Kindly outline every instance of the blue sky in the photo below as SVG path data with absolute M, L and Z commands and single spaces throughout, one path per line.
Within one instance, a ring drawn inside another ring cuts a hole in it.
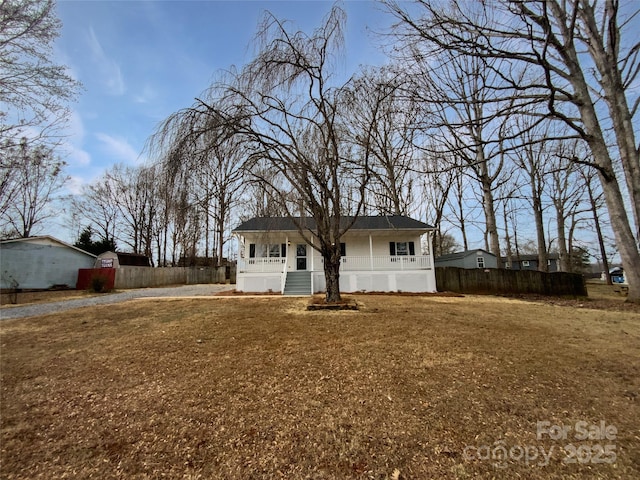
M 279 1 L 275 2 L 245 1 L 79 1 L 59 0 L 57 7 L 58 16 L 63 24 L 60 37 L 56 43 L 56 56 L 84 86 L 78 101 L 71 106 L 70 135 L 67 142 L 69 173 L 72 177 L 71 192 L 78 192 L 82 184 L 96 180 L 110 166 L 116 163 L 137 164 L 146 160 L 141 155 L 145 143 L 159 122 L 178 109 L 188 106 L 210 83 L 215 73 L 235 65 L 240 66 L 249 61 L 253 50 L 251 43 L 261 16 L 267 10 L 281 19 L 291 20 L 294 28 L 309 32 L 319 25 L 334 3 L 327 1 Z M 370 30 L 379 30 L 392 21 L 390 16 L 382 13 L 380 5 L 370 1 L 350 1 L 342 4 L 347 13 L 346 56 L 343 67 L 345 75 L 355 72 L 360 64 L 379 64 L 385 61 Z

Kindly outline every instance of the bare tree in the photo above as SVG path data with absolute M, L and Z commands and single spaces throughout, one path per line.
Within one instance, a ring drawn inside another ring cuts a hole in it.
M 451 187 L 452 195 L 447 197 L 447 201 L 452 220 L 450 221 L 453 223 L 459 228 L 463 242 L 462 247 L 465 251 L 469 249 L 469 245 L 466 225 L 467 221 L 467 217 L 465 211 L 465 200 L 464 200 L 466 181 L 466 177 L 459 172 L 453 176 L 453 183 Z
M 19 175 L 21 154 L 28 148 L 26 139 L 24 139 L 18 144 L 10 140 L 5 141 L 1 149 L 0 174 L 0 214 L 4 214 L 11 206 L 11 202 L 14 196 L 15 191 L 18 185 L 17 178 Z
M 371 178 L 367 192 L 373 197 L 372 208 L 380 214 L 407 215 L 414 200 L 416 185 L 415 164 L 419 153 L 414 146 L 418 132 L 419 104 L 415 102 L 413 97 L 405 95 L 402 81 L 398 76 L 387 69 L 374 70 L 369 68 L 353 81 L 348 90 L 348 103 L 351 107 L 344 121 L 352 126 L 351 130 L 357 133 L 355 140 L 363 150 L 368 150 L 370 156 L 369 163 Z
M 54 156 L 53 151 L 42 145 L 30 147 L 25 140 L 18 147 L 3 151 L 3 156 L 8 157 L 14 169 L 8 185 L 4 185 L 2 194 L 8 196 L 0 199 L 0 204 L 5 206 L 0 213 L 0 217 L 6 234 L 13 236 L 30 237 L 33 233 L 35 228 L 45 220 L 55 215 L 52 204 L 68 179 L 63 170 L 65 163 Z
M 607 252 L 599 211 L 602 207 L 603 199 L 602 191 L 599 192 L 595 184 L 596 178 L 596 174 L 594 170 L 584 167 L 579 170 L 579 174 L 582 178 L 587 191 L 589 204 L 597 237 L 600 254 L 607 284 L 612 285 Z
M 310 35 L 302 32 L 290 32 L 285 24 L 270 14 L 266 15 L 259 33 L 260 47 L 256 56 L 236 77 L 234 82 L 223 86 L 225 107 L 216 112 L 227 121 L 234 124 L 237 132 L 250 144 L 251 151 L 246 166 L 252 177 L 263 184 L 273 199 L 277 198 L 281 206 L 296 223 L 300 236 L 323 256 L 327 302 L 339 302 L 340 239 L 353 224 L 361 209 L 368 177 L 369 142 L 364 142 L 364 149 L 353 143 L 353 139 L 370 133 L 349 131 L 343 120 L 351 107 L 342 87 L 332 87 L 333 62 L 341 44 L 345 15 L 340 7 L 333 7 L 321 26 Z M 262 169 L 252 170 L 253 163 L 268 165 L 281 181 L 276 186 L 272 182 L 273 176 L 261 176 Z M 344 212 L 355 213 L 346 222 Z
M 442 255 L 446 253 L 453 253 L 446 251 L 451 244 L 444 238 L 447 234 L 443 225 L 443 221 L 447 204 L 457 179 L 461 176 L 461 170 L 449 167 L 453 162 L 448 151 L 438 153 L 435 146 L 423 150 L 418 161 L 414 161 L 414 167 L 421 172 L 418 178 L 422 200 L 423 215 L 427 222 L 436 229 L 432 240 L 434 255 Z M 464 221 L 460 223 L 462 232 L 465 242 Z
M 116 237 L 116 229 L 118 225 L 119 216 L 119 212 L 116 201 L 117 199 L 113 189 L 113 184 L 104 177 L 101 177 L 92 183 L 83 186 L 82 193 L 71 200 L 71 207 L 75 217 L 82 220 L 79 222 L 91 226 L 100 237 L 108 241 L 114 241 Z
M 640 42 L 628 21 L 639 13 L 636 3 L 621 4 L 618 0 L 599 2 L 592 0 L 498 0 L 490 2 L 451 2 L 447 4 L 419 1 L 422 15 L 416 17 L 414 8 L 410 11 L 393 2 L 387 2 L 390 9 L 400 20 L 402 33 L 427 42 L 435 48 L 451 52 L 456 55 L 472 55 L 491 69 L 494 60 L 505 60 L 508 64 L 494 71 L 518 92 L 517 104 L 545 103 L 548 116 L 565 123 L 575 135 L 587 143 L 591 152 L 590 161 L 584 158 L 571 159 L 577 163 L 588 163 L 597 170 L 629 284 L 628 301 L 640 302 L 640 253 L 638 243 L 640 236 L 640 156 L 635 137 L 633 118 L 638 114 L 639 102 L 629 95 L 640 71 Z M 617 163 L 621 167 L 629 194 L 632 216 L 628 215 L 616 171 Z M 610 148 L 604 131 L 610 127 L 615 135 L 615 142 Z
M 208 103 L 198 99 L 193 106 L 182 110 L 170 116 L 160 127 L 149 143 L 150 150 L 161 159 L 167 176 L 174 179 L 174 184 L 189 191 L 192 196 L 191 201 L 196 204 L 203 213 L 203 219 L 205 235 L 205 256 L 209 257 L 210 235 L 210 220 L 213 220 L 215 234 L 213 243 L 217 252 L 217 264 L 222 264 L 224 247 L 231 208 L 242 193 L 244 174 L 243 163 L 247 156 L 247 150 L 242 138 L 236 134 L 233 124 L 223 122 L 212 106 L 216 99 L 211 99 Z
M 172 178 L 162 169 L 158 168 L 156 172 L 156 181 L 157 185 L 155 201 L 156 205 L 157 213 L 154 224 L 154 233 L 158 258 L 156 265 L 166 267 L 168 264 L 168 250 L 169 246 L 170 232 L 173 226 L 172 221 L 172 217 L 174 213 L 175 184 Z
M 51 0 L 3 0 L 0 4 L 0 152 L 6 147 L 5 140 L 27 137 L 30 142 L 45 143 L 49 145 L 57 143 L 68 116 L 67 103 L 75 98 L 80 86 L 66 71 L 66 67 L 51 62 L 53 41 L 58 37 L 61 25 L 55 14 L 55 2 Z
M 120 225 L 117 229 L 120 233 L 119 240 L 130 248 L 133 253 L 148 255 L 151 259 L 153 241 L 152 236 L 152 226 L 155 213 L 155 204 L 154 192 L 155 180 L 151 171 L 144 167 L 134 167 L 117 164 L 106 173 L 106 180 L 110 185 L 112 197 L 111 201 L 117 206 Z
M 513 261 L 513 257 L 512 238 L 509 232 L 509 214 L 512 213 L 508 211 L 509 201 L 506 197 L 502 202 L 503 206 L 503 220 L 505 227 L 504 229 L 505 233 L 505 268 L 511 268 Z
M 429 144 L 437 149 L 430 154 L 437 155 L 445 148 L 454 163 L 447 168 L 459 168 L 476 181 L 485 217 L 485 234 L 488 240 L 489 249 L 497 258 L 501 258 L 494 192 L 502 180 L 502 171 L 504 163 L 504 144 L 509 131 L 509 118 L 513 105 L 512 88 L 504 83 L 498 72 L 503 64 L 501 59 L 487 60 L 445 49 L 435 48 L 428 42 L 430 33 L 424 34 L 421 30 L 415 34 L 398 33 L 397 37 L 404 48 L 395 49 L 400 71 L 406 70 L 412 82 L 411 93 L 417 102 L 422 102 L 428 113 L 421 127 L 430 138 Z M 502 85 L 503 91 L 491 89 L 489 85 Z
M 279 184 L 281 177 L 272 169 L 258 161 L 252 162 L 252 170 L 257 174 L 254 179 L 246 175 L 245 182 L 244 197 L 242 201 L 245 208 L 240 214 L 241 220 L 247 220 L 254 217 L 281 217 L 286 216 L 286 210 L 282 208 L 281 204 L 272 194 L 272 189 L 279 190 L 283 188 Z M 259 178 L 267 179 L 268 182 L 258 181 Z
M 545 214 L 544 195 L 547 188 L 547 179 L 553 164 L 553 157 L 555 150 L 555 143 L 553 139 L 557 136 L 552 131 L 553 126 L 550 122 L 540 123 L 535 120 L 533 116 L 521 115 L 515 118 L 515 122 L 521 134 L 518 144 L 514 150 L 510 151 L 509 155 L 515 165 L 519 168 L 521 176 L 529 191 L 523 193 L 523 198 L 527 200 L 530 205 L 534 220 L 536 232 L 538 263 L 538 269 L 542 271 L 548 271 L 548 260 L 547 243 L 545 233 Z
M 559 257 L 560 271 L 571 271 L 571 258 L 573 225 L 580 206 L 583 186 L 577 173 L 579 167 L 569 160 L 578 150 L 578 141 L 557 144 L 550 166 L 550 186 L 548 194 L 551 200 L 555 213 L 557 242 Z M 570 230 L 567 237 L 567 226 Z

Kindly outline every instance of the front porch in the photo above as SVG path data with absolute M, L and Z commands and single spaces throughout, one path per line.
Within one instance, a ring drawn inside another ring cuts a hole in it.
M 341 258 L 340 272 L 358 271 L 428 270 L 432 268 L 431 256 L 427 255 L 415 256 L 397 256 L 345 256 Z M 244 258 L 238 259 L 238 272 L 247 273 L 260 273 L 277 272 L 281 273 L 286 272 L 289 268 L 287 257 L 277 257 L 275 258 L 265 257 L 263 258 Z M 313 271 L 323 271 L 323 259 L 312 257 L 319 265 L 313 265 L 306 270 Z
M 419 256 L 346 256 L 341 258 L 340 277 L 340 287 L 343 292 L 381 292 L 385 291 L 428 292 L 436 291 L 431 255 Z M 307 294 L 323 292 L 325 288 L 325 282 L 322 258 L 318 258 L 305 270 L 297 270 L 295 265 L 290 265 L 286 257 L 279 258 L 247 258 L 238 260 L 238 291 L 268 291 L 286 293 L 287 277 L 304 272 L 309 274 L 310 283 L 304 292 L 298 290 L 295 294 Z

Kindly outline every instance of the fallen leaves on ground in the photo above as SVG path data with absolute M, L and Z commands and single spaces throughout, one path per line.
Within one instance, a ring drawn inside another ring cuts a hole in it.
M 570 478 L 637 478 L 640 474 L 640 407 L 640 314 L 579 308 L 492 297 L 355 296 L 361 311 L 306 312 L 307 299 L 282 297 L 145 300 L 77 310 L 30 319 L 5 321 L 0 324 L 1 372 L 1 475 L 5 479 L 95 478 L 360 479 L 497 478 L 561 479 Z M 615 440 L 577 440 L 575 429 L 577 421 L 598 426 L 603 421 L 617 429 Z M 539 421 L 570 428 L 567 439 L 553 440 L 548 434 L 536 435 Z M 614 445 L 615 463 L 598 463 L 598 445 Z M 505 447 L 508 457 L 483 457 L 484 447 Z M 570 445 L 582 448 L 582 457 L 572 464 Z M 548 465 L 543 465 L 540 449 L 553 452 Z

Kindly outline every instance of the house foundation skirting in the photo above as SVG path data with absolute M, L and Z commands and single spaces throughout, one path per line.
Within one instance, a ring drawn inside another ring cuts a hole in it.
M 386 271 L 382 272 L 370 271 L 356 271 L 340 272 L 340 286 L 341 292 L 410 292 L 415 293 L 436 292 L 435 276 L 433 270 L 415 270 L 413 271 Z M 324 272 L 313 272 L 313 277 L 314 293 L 324 292 L 326 287 L 324 275 Z
M 263 273 L 259 272 L 243 273 L 238 272 L 236 282 L 236 290 L 243 292 L 267 292 L 280 293 L 282 286 L 282 273 L 278 272 L 271 272 Z
M 340 272 L 340 288 L 342 292 L 408 292 L 417 293 L 436 292 L 435 276 L 433 270 L 415 270 L 411 271 L 386 271 L 382 272 L 362 271 Z M 236 289 L 243 292 L 272 292 L 277 293 L 281 292 L 283 279 L 282 272 L 245 272 L 238 273 Z M 320 293 L 325 291 L 326 285 L 323 271 L 312 271 L 314 293 Z

